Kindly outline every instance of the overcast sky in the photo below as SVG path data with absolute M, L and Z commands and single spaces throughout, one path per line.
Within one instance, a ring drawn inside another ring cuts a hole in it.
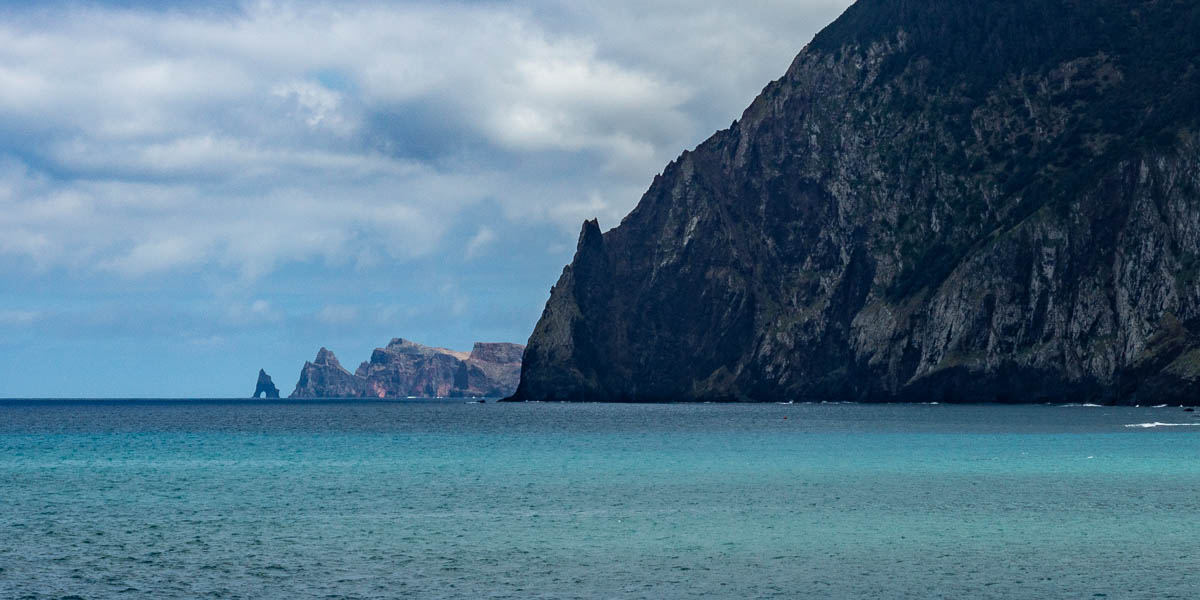
M 665 164 L 735 119 L 767 82 L 780 76 L 798 51 L 849 4 L 849 0 L 677 0 L 386 2 L 165 2 L 0 2 L 0 397 L 228 397 L 249 395 L 259 367 L 265 367 L 286 395 L 304 362 L 325 344 L 351 369 L 394 336 L 464 350 L 475 340 L 525 342 L 586 218 L 598 217 L 606 230 L 618 223 Z

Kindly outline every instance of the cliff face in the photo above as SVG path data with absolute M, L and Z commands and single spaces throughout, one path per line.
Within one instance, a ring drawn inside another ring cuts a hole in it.
M 482 391 L 481 396 L 507 396 L 515 391 L 519 383 L 524 345 L 508 343 L 476 343 L 468 359 L 464 361 L 467 385 L 467 389 Z
M 368 397 L 368 388 L 365 381 L 346 370 L 332 352 L 323 347 L 318 352 L 314 360 L 306 363 L 302 368 L 299 379 L 294 390 L 289 397 L 294 398 L 353 398 Z
M 735 123 L 666 167 L 621 226 L 604 234 L 594 220 L 584 224 L 576 255 L 555 286 L 525 354 L 517 400 L 682 401 L 708 400 L 787 400 L 1200 403 L 1200 95 L 1200 6 L 1167 0 L 979 0 L 861 0 L 802 51 L 783 78 L 770 84 Z
M 314 361 L 306 363 L 291 398 L 340 398 L 471 397 L 502 396 L 513 393 L 519 379 L 521 357 L 524 347 L 516 344 L 496 343 L 477 343 L 470 354 L 435 348 L 396 338 L 385 347 L 375 349 L 369 361 L 363 362 L 353 374 L 343 368 L 331 352 L 322 347 Z

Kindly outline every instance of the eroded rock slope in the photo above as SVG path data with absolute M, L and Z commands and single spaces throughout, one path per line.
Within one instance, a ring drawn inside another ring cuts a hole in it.
M 593 221 L 584 224 L 576 256 L 560 277 L 526 349 L 517 400 L 805 400 L 1200 403 L 1200 95 L 1200 4 L 1165 0 L 861 0 L 803 50 L 780 80 L 770 83 L 737 122 L 665 167 L 631 214 L 607 234 Z

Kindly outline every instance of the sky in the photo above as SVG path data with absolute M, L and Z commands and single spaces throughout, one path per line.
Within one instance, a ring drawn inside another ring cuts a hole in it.
M 325 345 L 351 370 L 394 336 L 465 351 L 477 340 L 525 343 L 563 266 L 571 260 L 582 220 L 597 217 L 605 230 L 618 224 L 666 163 L 732 122 L 768 82 L 781 76 L 800 49 L 850 4 L 849 0 L 705 0 L 302 2 L 71 1 L 0 2 L 0 397 L 246 397 L 263 367 L 286 395 L 294 387 L 301 365 Z

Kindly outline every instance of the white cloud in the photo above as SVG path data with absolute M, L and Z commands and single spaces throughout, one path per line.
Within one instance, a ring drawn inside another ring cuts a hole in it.
M 294 105 L 293 114 L 312 129 L 326 128 L 340 135 L 347 135 L 353 131 L 354 126 L 341 111 L 343 100 L 342 94 L 329 89 L 318 83 L 309 81 L 296 81 L 276 86 L 272 91 L 274 95 Z
M 226 313 L 227 320 L 233 324 L 242 326 L 267 322 L 277 322 L 283 319 L 284 315 L 273 307 L 268 300 L 257 299 L 246 303 L 240 303 L 229 306 Z
M 247 282 L 288 264 L 318 262 L 346 268 L 429 255 L 444 248 L 453 225 L 465 222 L 478 233 L 465 246 L 465 258 L 477 258 L 496 233 L 473 216 L 482 203 L 497 203 L 506 217 L 525 224 L 555 223 L 570 237 L 582 219 L 598 215 L 611 225 L 630 209 L 664 163 L 733 119 L 768 79 L 778 76 L 810 35 L 848 4 L 849 0 L 735 5 L 715 0 L 603 3 L 526 1 L 507 3 L 252 2 L 235 11 L 185 10 L 143 11 L 69 2 L 11 15 L 0 31 L 0 270 L 61 267 L 81 273 L 113 273 L 132 278 L 206 268 L 222 269 Z
M 464 253 L 464 260 L 471 260 L 479 256 L 482 251 L 498 239 L 498 237 L 494 230 L 486 226 L 481 226 L 477 232 L 467 243 Z
M 114 257 L 102 260 L 99 266 L 103 269 L 110 270 L 129 276 L 139 276 L 185 266 L 193 265 L 206 259 L 210 249 L 204 245 L 202 240 L 185 237 L 157 237 L 138 242 L 130 249 L 124 253 Z
M 326 305 L 317 314 L 317 319 L 322 323 L 332 326 L 342 326 L 347 325 L 359 320 L 361 316 L 359 309 L 353 306 L 333 305 Z

